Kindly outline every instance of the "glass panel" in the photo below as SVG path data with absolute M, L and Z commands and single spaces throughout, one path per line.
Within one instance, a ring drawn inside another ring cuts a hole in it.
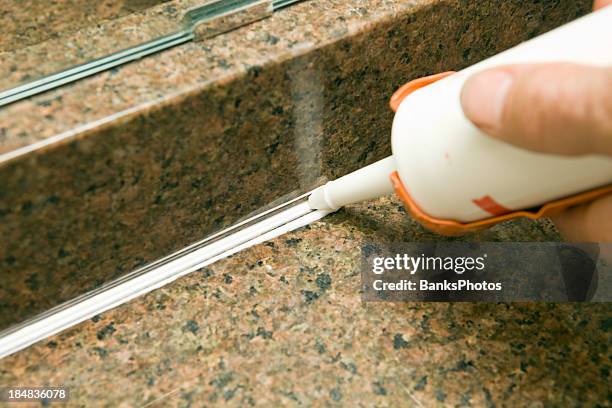
M 44 4 L 34 1 L 8 0 L 0 14 L 0 27 L 4 27 L 0 42 L 0 106 L 65 84 L 194 39 L 194 29 L 203 22 L 214 20 L 218 17 L 241 13 L 245 9 L 258 8 L 257 18 L 299 0 L 107 0 L 100 2 L 90 2 L 83 0 L 69 0 Z M 204 37 L 209 37 L 253 20 L 255 16 L 242 13 L 242 19 L 225 20 L 220 27 L 208 27 L 197 35 Z
M 93 2 L 81 0 L 67 0 L 60 2 L 44 2 L 28 0 L 6 0 L 3 5 L 4 9 L 0 15 L 0 24 L 3 28 L 3 35 L 0 39 L 0 52 L 14 51 L 50 40 L 59 38 L 82 28 L 100 24 L 106 21 L 123 17 L 130 14 L 142 12 L 147 9 L 171 0 L 108 0 L 97 2 Z

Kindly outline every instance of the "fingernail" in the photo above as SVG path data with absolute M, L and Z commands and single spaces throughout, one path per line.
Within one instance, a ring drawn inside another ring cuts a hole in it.
M 478 126 L 486 130 L 493 130 L 498 129 L 501 125 L 502 115 L 507 95 L 513 81 L 513 76 L 508 71 L 496 69 L 497 70 L 489 70 L 475 75 L 468 79 L 464 85 L 461 95 L 461 102 L 465 113 L 468 118 Z

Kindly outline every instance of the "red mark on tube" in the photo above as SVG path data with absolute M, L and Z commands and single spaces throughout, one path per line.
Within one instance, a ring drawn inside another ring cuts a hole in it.
M 501 205 L 497 202 L 490 196 L 486 195 L 481 198 L 472 200 L 476 205 L 485 211 L 495 216 L 502 215 L 512 211 Z

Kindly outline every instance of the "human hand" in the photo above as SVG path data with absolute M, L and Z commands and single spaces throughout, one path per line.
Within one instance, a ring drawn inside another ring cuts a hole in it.
M 461 102 L 466 116 L 476 125 L 492 137 L 534 151 L 567 155 L 598 154 L 612 156 L 612 67 L 596 67 L 557 63 L 551 64 L 514 65 L 490 69 L 477 74 L 467 80 L 461 93 Z M 612 195 L 608 195 L 589 203 L 571 208 L 551 217 L 564 238 L 569 241 L 592 242 L 612 242 Z M 612 4 L 612 0 L 597 0 L 594 5 L 596 9 Z

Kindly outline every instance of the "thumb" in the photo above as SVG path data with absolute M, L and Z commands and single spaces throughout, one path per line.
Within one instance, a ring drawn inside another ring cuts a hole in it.
M 600 9 L 607 6 L 612 5 L 612 0 L 595 0 L 593 5 L 593 9 L 596 10 Z
M 612 243 L 612 217 L 609 216 L 612 212 L 612 194 L 586 204 L 571 208 L 557 215 L 550 217 L 565 240 L 575 242 L 601 242 Z
M 490 136 L 524 148 L 541 152 L 572 155 L 587 154 L 612 154 L 612 68 L 604 68 L 557 63 L 559 64 L 515 65 L 490 69 L 474 75 L 466 81 L 461 94 L 461 101 L 464 112 L 468 118 Z

